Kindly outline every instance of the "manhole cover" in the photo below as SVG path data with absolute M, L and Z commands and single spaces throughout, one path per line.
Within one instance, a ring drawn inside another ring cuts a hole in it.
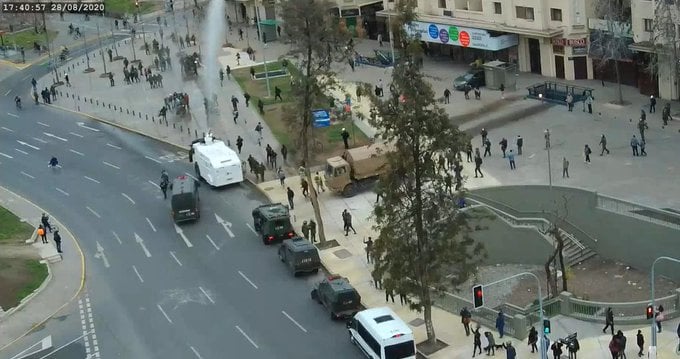
M 266 187 L 262 189 L 265 191 L 269 191 L 274 189 L 274 187 Z
M 344 249 L 341 249 L 334 252 L 333 252 L 338 258 L 343 259 L 351 257 L 352 255 L 348 250 Z
M 416 318 L 409 322 L 410 325 L 414 327 L 418 327 L 424 324 L 426 322 L 422 319 L 420 318 Z

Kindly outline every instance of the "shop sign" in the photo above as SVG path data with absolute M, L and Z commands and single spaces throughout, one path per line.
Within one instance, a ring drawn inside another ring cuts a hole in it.
M 341 12 L 341 17 L 355 17 L 360 15 L 360 12 L 358 8 L 353 8 L 355 9 L 342 9 Z
M 495 51 L 518 45 L 518 34 L 508 34 L 492 37 L 487 30 L 440 24 L 416 21 L 412 21 L 411 23 L 405 26 L 407 33 L 418 38 L 422 41 L 434 43 L 438 43 L 466 47 Z
M 557 38 L 553 38 L 552 40 L 552 44 L 555 45 L 559 46 L 580 47 L 585 47 L 587 44 L 587 39 L 585 38 L 573 39 Z
M 585 47 L 573 47 L 572 50 L 572 54 L 576 56 L 586 56 L 588 53 L 588 48 L 584 46 Z

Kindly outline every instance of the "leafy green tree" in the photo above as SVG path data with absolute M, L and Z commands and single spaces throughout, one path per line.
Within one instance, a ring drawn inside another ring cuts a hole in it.
M 435 93 L 424 77 L 417 63 L 422 50 L 418 41 L 406 35 L 403 25 L 413 20 L 413 3 L 401 1 L 398 5 L 397 25 L 393 28 L 404 45 L 401 60 L 393 70 L 390 91 L 385 100 L 373 98 L 378 115 L 372 121 L 386 142 L 392 144 L 393 150 L 387 154 L 390 170 L 381 177 L 378 188 L 382 199 L 374 209 L 378 237 L 373 246 L 375 261 L 373 276 L 383 280 L 384 288 L 408 295 L 411 308 L 423 312 L 429 344 L 436 344 L 436 336 L 432 320 L 432 308 L 438 290 L 454 289 L 475 273 L 478 264 L 485 254 L 482 246 L 471 238 L 473 212 L 459 209 L 458 200 L 464 196 L 463 192 L 455 193 L 447 182 L 448 170 L 440 170 L 435 164 L 439 156 L 460 153 L 469 139 L 465 134 L 452 126 L 449 116 L 437 105 Z
M 305 165 L 305 176 L 310 186 L 310 196 L 316 219 L 320 242 L 326 242 L 323 223 L 319 208 L 317 193 L 309 170 L 310 158 L 310 149 L 314 149 L 312 133 L 313 118 L 311 112 L 317 106 L 327 106 L 326 94 L 338 85 L 335 72 L 331 69 L 334 62 L 346 60 L 348 55 L 354 52 L 350 45 L 351 36 L 344 27 L 340 26 L 337 20 L 331 17 L 329 10 L 333 6 L 328 0 L 285 0 L 280 3 L 285 37 L 292 47 L 288 56 L 293 58 L 292 65 L 298 68 L 298 75 L 293 81 L 292 88 L 295 105 L 284 113 L 284 119 L 290 126 L 293 133 L 299 134 L 296 142 L 302 154 L 302 160 Z

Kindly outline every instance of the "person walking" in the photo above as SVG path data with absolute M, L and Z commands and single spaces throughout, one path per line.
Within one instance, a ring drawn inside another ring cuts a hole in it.
M 63 253 L 61 245 L 62 241 L 58 228 L 56 228 L 53 235 L 53 239 L 56 245 L 57 252 L 59 253 Z
M 506 98 L 504 96 L 505 87 L 503 83 L 501 83 L 499 89 L 501 93 L 501 99 L 502 99 Z
M 499 143 L 503 156 L 503 158 L 506 158 L 506 151 L 508 146 L 508 142 L 507 139 L 503 137 L 501 141 Z
M 279 99 L 277 100 L 283 101 L 281 94 L 282 94 L 282 90 L 277 86 L 275 86 L 275 100 Z
M 517 155 L 522 155 L 523 139 L 521 135 L 518 135 L 517 138 L 516 142 L 517 150 Z
M 491 142 L 487 137 L 486 140 L 484 144 L 485 148 L 484 155 L 484 157 L 486 157 L 488 153 L 488 156 L 491 156 L 491 151 L 490 153 L 491 146 Z
M 516 359 L 516 350 L 512 344 L 511 342 L 507 342 L 505 347 L 506 349 L 506 358 L 509 359 Z
M 474 358 L 478 348 L 480 356 L 482 353 L 481 340 L 480 327 L 481 326 L 477 325 L 475 330 L 473 330 L 473 353 L 472 357 Z
M 567 344 L 567 348 L 569 355 L 569 359 L 577 359 L 577 353 L 580 349 L 580 344 L 577 338 L 575 337 Z
M 608 155 L 610 152 L 607 147 L 607 140 L 604 134 L 603 135 L 602 133 L 601 138 L 599 143 L 601 147 L 601 152 L 600 156 L 603 156 L 604 152 L 606 151 Z
M 613 311 L 611 307 L 608 307 L 606 311 L 605 320 L 605 324 L 606 324 L 602 331 L 604 333 L 606 333 L 606 331 L 609 327 L 611 330 L 611 334 L 614 335 L 614 316 Z
M 556 341 L 552 344 L 551 349 L 553 354 L 553 358 L 556 359 L 560 359 L 562 352 L 562 344 Z
M 309 238 L 309 229 L 307 221 L 305 220 L 302 225 L 301 228 L 302 233 L 304 238 L 307 239 Z
M 589 163 L 591 162 L 590 155 L 592 152 L 592 151 L 589 146 L 589 145 L 586 144 L 584 148 L 585 163 Z
M 618 331 L 616 336 L 617 336 L 619 351 L 619 358 L 626 359 L 627 359 L 626 353 L 625 352 L 627 339 L 621 330 L 620 330 Z
M 165 200 L 166 198 L 167 200 L 167 191 L 169 184 L 169 180 L 166 172 L 164 170 L 162 173 L 160 184 L 159 186 L 163 194 Z
M 49 216 L 48 216 L 44 213 L 42 213 L 41 220 L 41 222 L 43 226 L 47 231 L 48 229 L 50 233 L 52 232 L 52 228 L 49 222 Z
M 317 193 L 324 192 L 325 192 L 325 189 L 323 181 L 323 175 L 319 172 L 318 171 L 315 175 L 314 180 L 315 183 L 317 188 Z
M 633 135 L 632 139 L 631 137 L 630 145 L 632 149 L 633 155 L 634 156 L 639 156 L 638 148 L 639 144 L 639 142 L 635 135 Z
M 594 99 L 592 95 L 592 93 L 589 93 L 586 98 L 585 101 L 586 106 L 587 105 L 589 115 L 590 114 L 592 114 L 592 105 L 594 101 Z
M 309 184 L 305 178 L 301 178 L 301 185 L 302 193 L 305 198 L 307 198 L 309 194 Z
M 657 101 L 654 95 L 651 95 L 650 97 L 649 112 L 651 113 L 655 113 L 655 110 Z
M 287 156 L 288 152 L 287 148 L 284 143 L 284 145 L 282 145 L 280 151 L 284 161 L 285 163 L 287 160 Z
M 468 309 L 467 307 L 463 307 L 459 313 L 461 317 L 461 322 L 463 325 L 466 335 L 466 336 L 470 336 L 470 323 L 472 314 L 471 313 Z
M 562 172 L 563 178 L 569 178 L 569 161 L 565 158 L 567 157 L 563 157 L 563 163 L 562 161 L 563 166 L 563 170 Z
M 473 162 L 473 158 L 472 155 L 473 149 L 471 141 L 466 144 L 465 153 L 466 151 L 466 162 L 471 163 L 469 162 Z
M 638 357 L 642 357 L 644 355 L 643 350 L 644 352 L 644 346 L 645 342 L 644 337 L 641 330 L 638 330 L 638 331 L 636 335 L 636 341 L 639 349 L 638 353 Z M 679 327 L 680 329 L 680 324 Z
M 495 328 L 498 330 L 499 334 L 499 338 L 503 338 L 504 334 L 505 320 L 504 315 L 502 311 L 499 311 L 496 319 Z
M 41 239 L 43 244 L 49 243 L 48 242 L 45 230 L 42 224 L 40 224 L 37 230 L 37 234 Z
M 515 156 L 513 152 L 513 150 L 510 150 L 507 156 L 507 157 L 509 161 L 511 171 L 516 169 L 515 159 Z
M 451 92 L 447 87 L 444 91 L 444 102 L 445 104 L 449 104 L 450 102 L 450 98 Z
M 344 147 L 345 149 L 349 149 L 349 145 L 348 142 L 350 135 L 346 128 L 342 128 L 341 133 L 341 137 L 343 141 Z
M 638 129 L 642 140 L 645 140 L 645 130 L 648 129 L 648 126 L 645 119 L 641 118 L 638 123 Z
M 549 129 L 547 129 L 544 131 L 545 149 L 547 150 L 550 148 L 551 144 L 550 137 L 551 135 Z
M 483 178 L 484 176 L 481 170 L 481 166 L 483 162 L 483 161 L 479 153 L 478 148 L 477 151 L 476 156 L 474 160 L 475 164 L 475 178 L 478 178 L 478 175 Z
M 291 210 L 294 210 L 294 197 L 295 195 L 293 191 L 290 187 L 287 187 L 287 197 L 289 205 Z
M 373 242 L 372 238 L 369 236 L 367 240 L 362 242 L 365 244 L 366 259 L 368 264 L 372 263 L 372 258 Z
M 352 224 L 352 217 L 350 213 L 349 213 L 347 209 L 344 209 L 342 213 L 342 217 L 344 225 L 345 235 L 347 237 L 350 229 L 355 233 L 353 234 L 357 234 L 357 233 Z
M 238 153 L 241 154 L 244 141 L 242 137 L 239 135 L 237 138 L 236 142 Z
M 662 331 L 662 323 L 665 319 L 664 308 L 662 305 L 659 305 L 655 314 L 655 321 L 657 328 L 657 333 L 661 333 Z
M 612 339 L 610 341 L 608 346 L 613 359 L 618 359 L 619 355 L 619 345 L 617 337 L 614 335 L 612 335 Z
M 485 349 L 487 356 L 491 355 L 495 356 L 495 339 L 492 333 L 487 331 L 484 334 L 487 340 L 487 346 Z
M 528 336 L 528 345 L 531 346 L 531 353 L 538 352 L 539 350 L 537 346 L 538 338 L 538 333 L 534 326 L 533 325 L 530 329 Z
M 667 126 L 668 125 L 668 121 L 673 119 L 672 118 L 670 112 L 671 111 L 670 107 L 670 103 L 666 103 L 664 106 L 663 110 L 662 108 L 662 116 L 663 126 Z
M 643 141 L 639 141 L 639 145 L 640 153 L 639 151 L 640 156 L 647 156 L 646 150 L 645 149 L 646 145 L 646 141 L 642 140 Z
M 573 96 L 570 92 L 566 97 L 565 101 L 566 101 L 568 107 L 568 111 L 571 112 L 573 112 L 574 100 Z
M 277 172 L 277 177 L 279 178 L 281 186 L 283 187 L 285 186 L 285 182 L 286 176 L 284 171 L 279 166 L 279 168 Z
M 316 224 L 314 220 L 312 219 L 310 219 L 308 223 L 308 225 L 310 236 L 312 243 L 315 243 L 316 241 Z
M 481 138 L 482 144 L 483 145 L 485 144 L 488 136 L 488 131 L 484 128 L 482 128 L 480 134 L 481 134 Z

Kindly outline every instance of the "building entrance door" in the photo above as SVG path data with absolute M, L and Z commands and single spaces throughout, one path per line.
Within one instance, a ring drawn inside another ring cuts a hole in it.
M 573 59 L 574 67 L 574 71 L 575 79 L 578 80 L 583 79 L 587 79 L 587 58 L 585 57 L 574 57 Z
M 565 78 L 565 74 L 564 57 L 555 55 L 554 57 L 555 59 L 555 76 L 560 79 L 564 79 Z
M 540 44 L 538 39 L 530 38 L 528 40 L 530 67 L 531 73 L 540 74 L 542 73 L 541 68 L 541 63 Z

